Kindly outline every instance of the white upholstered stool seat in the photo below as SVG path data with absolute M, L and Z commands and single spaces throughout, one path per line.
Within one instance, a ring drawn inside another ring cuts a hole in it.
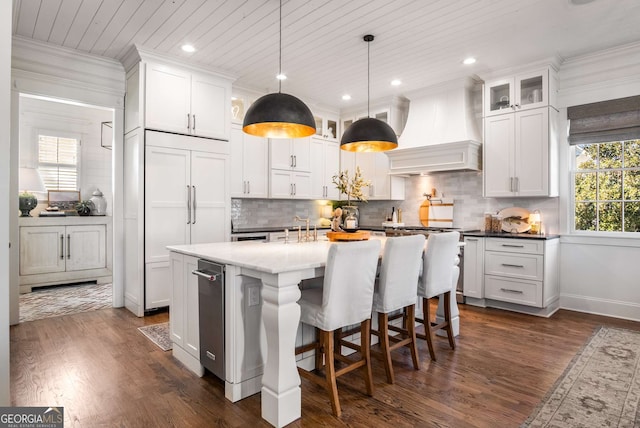
M 378 314 L 378 330 L 372 333 L 379 336 L 382 360 L 384 364 L 388 383 L 394 383 L 394 375 L 391 357 L 391 351 L 405 346 L 409 348 L 412 356 L 413 364 L 417 371 L 420 367 L 416 343 L 415 320 L 415 304 L 417 300 L 416 288 L 422 263 L 425 240 L 424 234 L 400 237 L 388 238 L 385 245 L 379 277 L 376 282 L 376 287 L 374 292 L 373 311 Z M 404 327 L 394 326 L 389 324 L 390 319 L 389 315 L 401 309 Z M 399 333 L 391 336 L 390 331 Z
M 450 347 L 455 350 L 455 341 L 452 329 L 451 318 L 451 295 L 456 285 L 459 274 L 459 269 L 456 262 L 458 252 L 459 232 L 454 231 L 434 234 L 430 234 L 427 241 L 427 247 L 424 253 L 422 274 L 418 283 L 418 296 L 423 298 L 423 319 L 416 318 L 417 322 L 423 323 L 425 334 L 418 333 L 417 337 L 427 340 L 431 360 L 436 360 L 433 344 L 433 333 L 442 328 L 446 331 Z M 444 320 L 439 323 L 431 322 L 430 299 L 440 295 L 444 296 Z
M 381 244 L 377 239 L 368 241 L 350 242 L 334 244 L 329 249 L 322 288 L 303 290 L 299 302 L 301 310 L 301 322 L 314 326 L 318 329 L 318 341 L 296 349 L 296 355 L 315 348 L 316 354 L 316 370 L 322 367 L 322 356 L 324 356 L 325 375 L 324 379 L 299 368 L 300 375 L 325 386 L 329 394 L 334 415 L 340 416 L 341 412 L 337 391 L 336 377 L 362 367 L 368 396 L 373 394 L 373 387 L 370 358 L 370 326 L 375 278 Z M 343 356 L 339 349 L 335 349 L 334 331 L 353 324 L 360 324 L 362 343 L 359 359 Z M 335 359 L 347 364 L 336 371 Z

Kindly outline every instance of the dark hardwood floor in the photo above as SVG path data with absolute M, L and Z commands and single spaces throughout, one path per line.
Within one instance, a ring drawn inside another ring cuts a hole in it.
M 414 371 L 408 350 L 394 352 L 395 385 L 386 384 L 384 369 L 380 361 L 374 360 L 374 397 L 364 395 L 364 385 L 359 371 L 341 377 L 338 386 L 343 413 L 339 419 L 332 416 L 327 396 L 322 388 L 302 379 L 302 418 L 290 426 L 419 427 L 517 427 L 525 420 L 595 329 L 601 325 L 640 330 L 640 323 L 561 310 L 549 319 L 462 305 L 461 312 L 462 327 L 455 351 L 450 350 L 446 338 L 436 339 L 437 362 L 431 362 L 425 341 L 418 341 L 422 370 Z M 260 394 L 233 404 L 225 399 L 223 382 L 208 374 L 203 378 L 198 378 L 142 335 L 136 327 L 166 321 L 169 314 L 162 313 L 139 319 L 122 308 L 97 311 L 24 323 L 11 327 L 11 396 L 13 406 L 65 406 L 65 427 L 92 427 L 107 426 L 130 427 L 223 427 L 270 426 L 260 418 Z

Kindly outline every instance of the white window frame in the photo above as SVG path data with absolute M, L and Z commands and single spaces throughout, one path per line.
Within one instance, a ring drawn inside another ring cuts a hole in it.
M 76 180 L 77 190 L 81 191 L 82 168 L 81 170 L 82 160 L 82 135 L 83 134 L 45 128 L 36 129 L 34 137 L 35 154 L 34 158 L 37 169 L 40 167 L 39 154 L 40 145 L 39 144 L 39 139 L 40 135 L 51 136 L 58 138 L 76 139 L 78 142 L 77 163 L 76 168 Z M 48 197 L 47 191 L 45 191 L 44 200 L 46 201 Z
M 629 232 L 601 231 L 579 230 L 575 228 L 575 218 L 576 214 L 575 210 L 576 198 L 575 178 L 577 173 L 576 156 L 576 146 L 570 146 L 570 154 L 571 164 L 569 185 L 570 185 L 569 218 L 569 230 L 571 234 L 576 235 L 599 237 L 624 237 L 637 238 L 640 236 L 640 232 Z M 635 167 L 629 168 L 621 168 L 617 169 L 613 169 L 621 171 L 639 169 Z M 593 144 L 611 143 L 606 141 Z M 593 170 L 586 170 L 589 171 L 600 171 L 600 168 Z M 624 224 L 624 211 L 622 214 L 622 220 Z M 624 180 L 622 184 L 624 193 Z M 596 199 L 597 204 L 601 199 Z

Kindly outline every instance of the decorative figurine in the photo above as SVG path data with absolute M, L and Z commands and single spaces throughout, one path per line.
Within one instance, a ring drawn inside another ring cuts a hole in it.
M 339 232 L 342 231 L 341 225 L 342 213 L 342 209 L 338 207 L 334 211 L 332 220 L 331 225 L 331 230 L 335 232 Z

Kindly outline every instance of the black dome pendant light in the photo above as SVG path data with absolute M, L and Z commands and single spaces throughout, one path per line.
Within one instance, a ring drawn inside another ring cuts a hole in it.
M 386 123 L 378 119 L 367 117 L 356 121 L 345 131 L 341 139 L 340 148 L 343 150 L 357 152 L 375 152 L 391 150 L 398 146 L 397 137 L 393 129 Z M 370 97 L 369 93 L 370 89 L 369 75 L 370 71 L 370 42 L 374 40 L 374 35 L 365 35 L 363 39 L 367 44 L 367 103 L 367 116 L 370 116 Z
M 261 97 L 252 104 L 248 110 L 243 121 L 243 132 L 260 137 L 277 138 L 300 138 L 313 135 L 316 131 L 316 124 L 312 112 L 301 100 L 289 94 L 281 93 L 281 79 L 279 85 L 278 93 L 267 94 Z M 282 0 L 280 0 L 280 8 L 279 75 L 282 75 Z

